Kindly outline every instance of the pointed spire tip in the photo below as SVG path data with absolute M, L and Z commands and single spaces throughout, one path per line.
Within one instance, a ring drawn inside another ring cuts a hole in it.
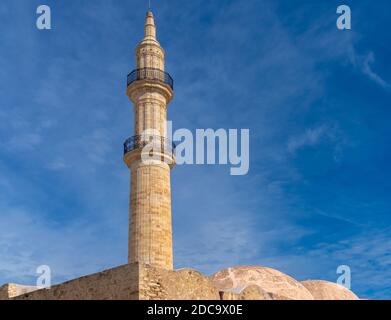
M 156 28 L 154 18 L 154 16 L 151 10 L 152 9 L 149 9 L 146 16 L 145 26 L 144 39 L 145 40 L 151 40 L 156 41 Z

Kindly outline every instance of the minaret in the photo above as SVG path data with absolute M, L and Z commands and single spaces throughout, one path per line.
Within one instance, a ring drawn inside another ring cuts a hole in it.
M 146 18 L 144 38 L 135 50 L 137 69 L 128 75 L 127 88 L 127 94 L 134 106 L 134 136 L 127 140 L 124 145 L 124 160 L 131 171 L 130 200 L 129 249 L 129 263 L 144 263 L 171 270 L 173 265 L 171 208 L 170 171 L 175 164 L 174 145 L 166 139 L 166 125 L 167 107 L 173 96 L 173 81 L 170 75 L 164 71 L 165 63 L 165 53 L 156 38 L 156 28 L 153 14 L 149 9 Z M 145 160 L 145 156 L 154 158 Z M 152 144 L 153 149 L 149 148 Z

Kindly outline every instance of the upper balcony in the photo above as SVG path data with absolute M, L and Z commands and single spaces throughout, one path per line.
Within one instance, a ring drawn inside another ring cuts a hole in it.
M 143 68 L 134 70 L 128 75 L 127 80 L 127 87 L 136 81 L 141 80 L 149 80 L 158 81 L 163 83 L 169 86 L 173 91 L 174 87 L 174 82 L 172 78 L 168 73 L 156 68 Z

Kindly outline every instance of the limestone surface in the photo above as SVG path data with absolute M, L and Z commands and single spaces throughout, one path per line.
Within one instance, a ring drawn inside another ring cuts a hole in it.
M 353 292 L 338 284 L 326 281 L 318 280 L 308 280 L 301 283 L 310 291 L 313 296 L 315 300 L 360 300 Z
M 5 300 L 31 292 L 38 290 L 35 286 L 27 286 L 10 283 L 0 287 L 0 300 Z
M 302 284 L 291 277 L 277 270 L 271 268 L 259 266 L 240 266 L 222 270 L 212 275 L 210 278 L 214 286 L 221 291 L 228 291 L 240 293 L 249 286 L 254 285 L 259 287 L 265 292 L 272 294 L 275 299 L 309 300 L 313 300 L 313 296 Z

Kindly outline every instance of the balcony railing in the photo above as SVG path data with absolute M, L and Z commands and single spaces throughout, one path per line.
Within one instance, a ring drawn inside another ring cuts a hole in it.
M 136 135 L 126 140 L 124 144 L 124 155 L 128 154 L 127 153 L 140 148 L 144 148 L 145 146 L 150 145 L 154 148 L 161 152 L 167 152 L 171 154 L 175 154 L 174 153 L 176 146 L 172 141 L 164 137 L 160 136 L 146 136 L 144 137 L 140 135 Z
M 140 80 L 152 80 L 159 81 L 170 86 L 173 91 L 174 86 L 174 82 L 171 76 L 167 73 L 159 69 L 151 68 L 143 68 L 134 70 L 128 75 L 127 80 L 127 84 L 128 86 L 134 82 Z

